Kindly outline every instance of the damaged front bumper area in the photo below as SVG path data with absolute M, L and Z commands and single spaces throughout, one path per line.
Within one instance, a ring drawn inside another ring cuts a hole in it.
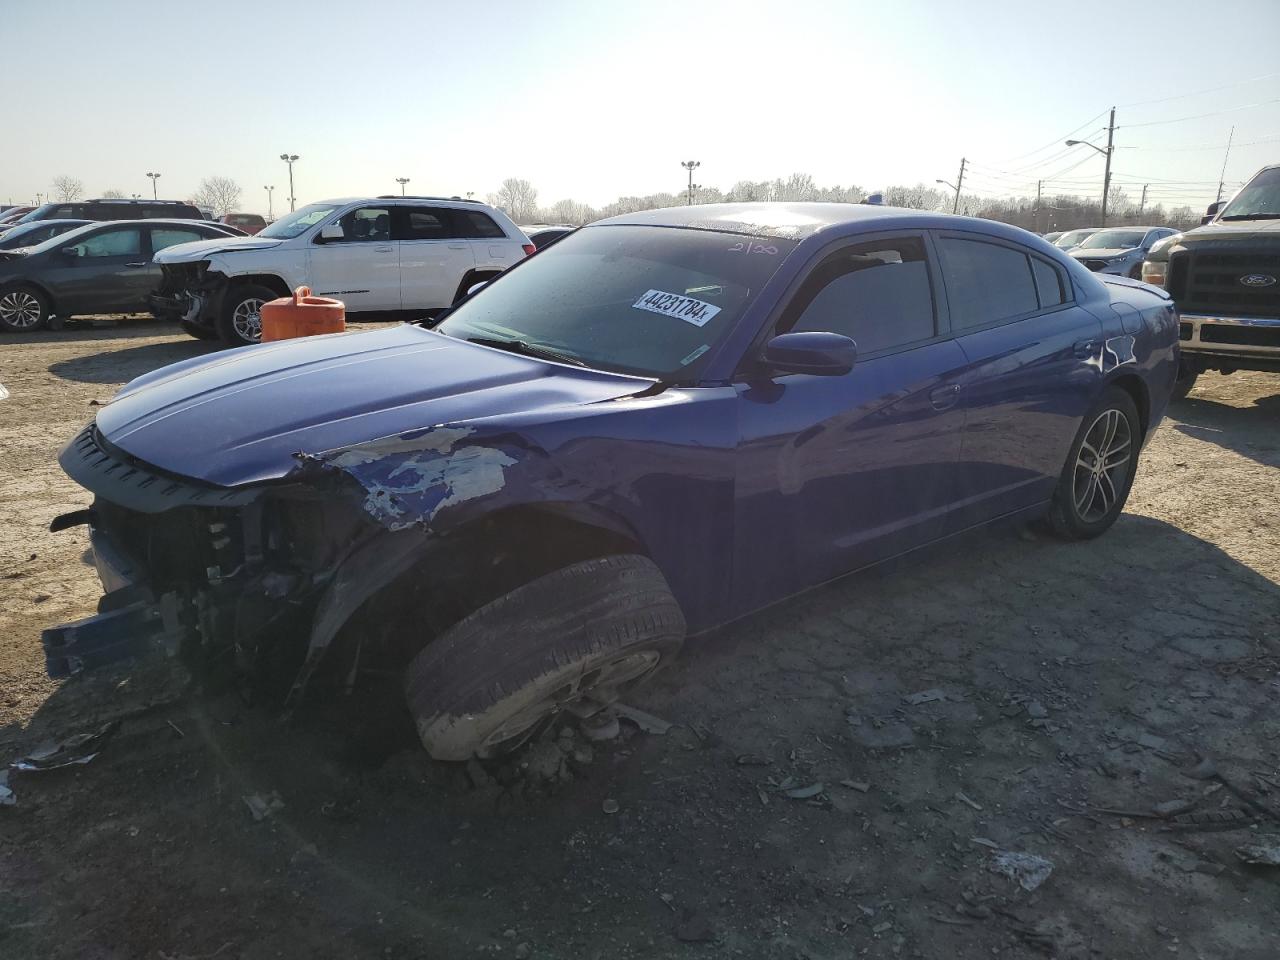
M 162 280 L 156 291 L 148 297 L 149 307 L 157 319 L 184 323 L 212 330 L 215 318 L 228 285 L 228 278 L 220 272 L 210 270 L 207 260 L 193 263 L 161 264 Z
M 274 665 L 288 668 L 292 653 L 302 663 L 321 600 L 345 561 L 367 544 L 378 528 L 340 492 L 319 486 L 279 483 L 236 489 L 215 487 L 160 473 L 115 448 L 91 424 L 60 455 L 60 463 L 72 478 L 96 494 L 92 508 L 56 519 L 52 531 L 88 523 L 95 566 L 106 591 L 95 616 L 44 631 L 42 637 L 49 676 L 64 677 L 119 661 L 156 653 L 180 658 L 193 673 L 260 674 Z

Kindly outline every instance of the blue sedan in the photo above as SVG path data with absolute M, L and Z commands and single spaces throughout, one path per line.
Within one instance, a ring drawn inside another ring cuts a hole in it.
M 493 756 L 515 749 L 565 712 L 595 723 L 612 702 L 670 660 L 684 639 L 852 571 L 993 522 L 1042 519 L 1068 540 L 1098 537 L 1122 512 L 1143 444 L 1163 417 L 1177 371 L 1177 311 L 1164 291 L 1123 278 L 1097 276 L 1041 238 L 996 222 L 881 207 L 781 203 L 696 206 L 619 216 L 576 231 L 430 321 L 354 336 L 317 337 L 192 359 L 133 381 L 62 453 L 63 468 L 96 496 L 92 509 L 58 519 L 55 528 L 87 522 L 107 596 L 99 616 L 44 635 L 54 675 L 157 649 L 185 649 L 196 662 L 275 662 L 297 650 L 291 700 L 301 696 L 322 663 L 346 677 L 367 663 L 404 670 L 407 702 L 425 747 L 442 760 Z

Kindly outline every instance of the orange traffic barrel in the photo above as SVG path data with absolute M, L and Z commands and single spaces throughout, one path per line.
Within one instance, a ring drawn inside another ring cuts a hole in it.
M 345 304 L 340 300 L 324 297 L 312 296 L 309 287 L 301 286 L 296 289 L 291 297 L 283 297 L 264 304 L 260 309 L 261 331 L 261 341 L 267 342 L 306 336 L 341 332 L 345 331 Z

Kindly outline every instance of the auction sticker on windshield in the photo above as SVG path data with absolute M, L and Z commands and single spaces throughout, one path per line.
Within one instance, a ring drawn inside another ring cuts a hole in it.
M 680 319 L 698 327 L 702 327 L 719 313 L 721 308 L 712 304 L 686 296 L 650 289 L 633 304 L 634 308 L 648 311 Z

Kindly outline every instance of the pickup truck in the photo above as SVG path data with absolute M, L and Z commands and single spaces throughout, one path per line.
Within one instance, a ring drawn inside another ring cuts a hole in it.
M 1228 375 L 1239 370 L 1280 371 L 1280 163 L 1262 168 L 1231 200 L 1211 205 L 1201 226 L 1163 240 L 1152 248 L 1140 271 L 1143 281 L 1165 287 L 1179 308 L 1181 360 L 1174 398 L 1181 399 L 1189 393 L 1200 374 L 1211 369 Z

